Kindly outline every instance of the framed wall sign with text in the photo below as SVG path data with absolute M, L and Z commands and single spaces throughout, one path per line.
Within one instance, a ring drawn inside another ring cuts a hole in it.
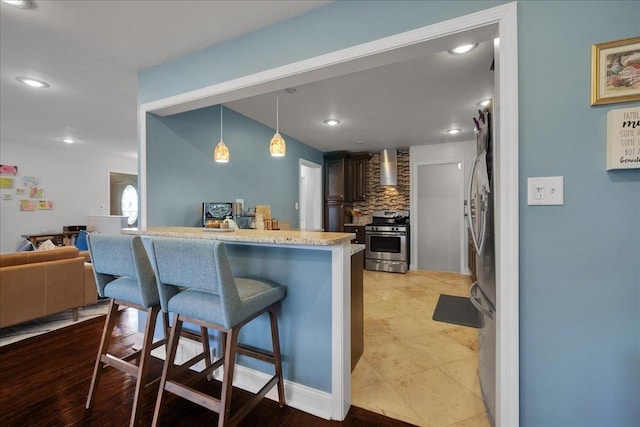
M 640 106 L 630 108 L 610 110 L 607 115 L 607 170 L 622 169 L 636 169 L 640 168 Z

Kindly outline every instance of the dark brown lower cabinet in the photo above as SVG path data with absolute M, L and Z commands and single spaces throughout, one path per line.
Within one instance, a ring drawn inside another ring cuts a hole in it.
M 356 234 L 356 238 L 351 241 L 353 243 L 362 244 L 366 244 L 365 237 L 365 226 L 363 225 L 344 225 L 344 232 L 347 233 L 352 233 Z
M 331 202 L 327 201 L 325 205 L 325 225 L 324 230 L 328 232 L 341 232 L 343 228 L 344 220 L 343 221 L 344 202 Z
M 352 372 L 363 353 L 364 348 L 363 289 L 363 275 L 364 251 L 361 251 L 351 256 L 351 369 Z

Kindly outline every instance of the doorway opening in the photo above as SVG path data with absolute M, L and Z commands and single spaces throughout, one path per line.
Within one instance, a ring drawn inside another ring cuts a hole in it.
M 497 309 L 500 313 L 497 319 L 496 425 L 519 426 L 519 294 L 518 207 L 519 197 L 518 184 L 518 62 L 517 39 L 517 2 L 510 3 L 326 54 L 241 77 L 139 105 L 140 161 L 141 226 L 146 226 L 147 186 L 146 182 L 147 142 L 146 120 L 149 113 L 165 116 L 245 97 L 290 87 L 294 81 L 298 84 L 315 81 L 351 71 L 365 68 L 373 62 L 380 64 L 383 59 L 397 60 L 407 59 L 422 45 L 434 48 L 448 36 L 468 35 L 472 31 L 487 31 L 497 35 L 499 39 L 500 57 L 496 59 L 497 80 L 496 93 L 495 127 L 499 142 L 496 146 L 496 255 Z M 330 418 L 343 420 L 350 406 L 350 371 L 341 358 L 345 353 L 344 345 L 349 334 L 344 324 L 338 321 L 342 315 L 342 306 L 331 313 L 336 323 L 332 326 L 332 383 L 329 401 L 315 401 L 311 406 L 324 409 L 322 414 Z M 341 289 L 344 278 L 339 275 L 332 275 L 332 288 Z
M 138 185 L 138 176 L 134 174 L 121 173 L 117 172 L 109 172 L 109 190 L 110 198 L 109 211 L 110 215 L 122 215 L 127 217 L 127 225 L 130 227 L 137 227 L 138 221 L 139 204 Z
M 322 229 L 322 166 L 304 159 L 300 159 L 299 172 L 299 224 L 301 230 L 313 230 L 318 231 Z

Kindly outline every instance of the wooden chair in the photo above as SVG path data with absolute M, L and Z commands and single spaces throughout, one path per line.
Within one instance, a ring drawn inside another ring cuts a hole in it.
M 87 238 L 98 294 L 104 298 L 111 298 L 110 305 L 100 343 L 85 408 L 90 409 L 94 401 L 100 378 L 104 369 L 109 366 L 136 377 L 136 384 L 130 426 L 137 425 L 140 418 L 142 395 L 146 388 L 158 383 L 159 377 L 152 377 L 149 373 L 150 354 L 153 349 L 165 344 L 169 326 L 168 315 L 163 313 L 164 338 L 153 342 L 157 316 L 160 311 L 159 297 L 154 273 L 140 236 L 129 236 L 92 234 Z M 108 352 L 111 336 L 116 323 L 119 306 L 131 307 L 145 312 L 147 316 L 143 340 L 142 348 L 125 357 L 117 357 Z M 211 365 L 208 335 L 206 329 L 202 327 L 200 338 L 204 350 L 198 361 L 204 359 L 207 367 Z
M 154 426 L 158 423 L 165 393 L 170 392 L 215 412 L 219 414 L 218 426 L 235 425 L 258 404 L 271 388 L 277 386 L 280 407 L 284 407 L 285 401 L 276 311 L 277 303 L 285 297 L 285 287 L 262 280 L 233 277 L 225 245 L 218 241 L 178 239 L 153 239 L 150 254 L 156 275 L 163 313 L 176 313 L 169 341 L 169 350 L 163 369 L 153 420 Z M 224 365 L 221 398 L 216 398 L 189 387 L 188 383 L 177 381 L 184 369 L 173 364 L 179 335 L 183 321 L 220 331 L 223 357 L 191 380 L 202 378 Z M 236 354 L 241 354 L 272 363 L 276 373 L 247 404 L 231 417 L 230 406 Z M 272 352 L 237 343 L 240 328 L 264 313 L 269 315 L 272 340 Z

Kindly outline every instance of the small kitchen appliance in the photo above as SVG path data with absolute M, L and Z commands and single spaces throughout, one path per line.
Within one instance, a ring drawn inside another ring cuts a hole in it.
M 204 228 L 208 220 L 217 220 L 221 222 L 228 218 L 234 219 L 234 206 L 237 203 L 229 202 L 203 202 L 202 209 L 202 225 Z
M 365 252 L 365 268 L 369 270 L 403 273 L 408 272 L 409 260 L 409 211 L 405 210 L 376 210 L 372 212 L 372 223 L 365 226 L 366 251 Z

